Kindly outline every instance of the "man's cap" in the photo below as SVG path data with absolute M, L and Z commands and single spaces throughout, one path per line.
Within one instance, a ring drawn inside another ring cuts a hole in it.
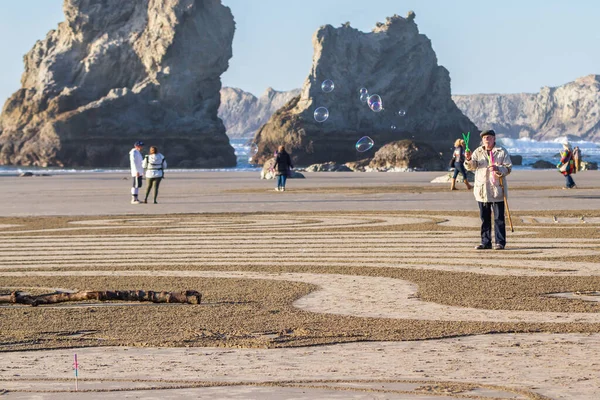
M 142 141 L 139 141 L 135 142 L 134 146 L 144 146 L 144 143 Z
M 495 137 L 496 135 L 495 131 L 491 129 L 487 129 L 489 130 L 485 130 L 480 133 L 480 137 L 483 138 L 484 136 L 491 135 Z
M 561 143 L 563 146 L 570 147 L 570 144 L 568 140 L 567 139 L 563 139 Z

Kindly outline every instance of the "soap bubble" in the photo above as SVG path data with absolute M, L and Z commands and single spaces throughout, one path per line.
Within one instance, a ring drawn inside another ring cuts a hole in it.
M 361 88 L 360 91 L 361 96 L 363 94 L 368 94 L 368 92 L 367 88 Z
M 404 117 L 406 114 L 406 110 L 402 109 L 401 108 L 398 112 L 398 115 L 402 117 Z
M 380 96 L 376 94 L 369 96 L 368 100 L 368 104 L 372 111 L 377 112 L 379 112 L 383 110 L 383 105 L 382 100 Z
M 366 136 L 365 136 L 360 139 L 357 142 L 355 146 L 357 151 L 360 152 L 365 152 L 369 150 L 374 146 L 374 142 L 370 137 Z
M 391 129 L 394 130 L 398 129 L 397 128 L 396 125 L 391 125 Z
M 328 93 L 333 91 L 335 86 L 333 81 L 328 79 L 324 81 L 323 80 L 321 87 L 324 92 Z
M 368 97 L 368 93 L 362 93 L 360 96 L 360 101 L 364 103 L 368 101 L 369 95 Z
M 316 121 L 321 123 L 327 120 L 329 116 L 329 111 L 324 107 L 318 107 L 314 112 L 314 118 Z
M 253 143 L 250 145 L 249 154 L 252 156 L 256 155 L 258 152 L 258 145 L 255 143 Z

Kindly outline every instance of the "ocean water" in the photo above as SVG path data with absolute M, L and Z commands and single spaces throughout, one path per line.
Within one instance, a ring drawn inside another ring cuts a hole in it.
M 498 142 L 508 150 L 510 155 L 521 155 L 523 158 L 523 166 L 516 166 L 517 169 L 531 169 L 531 165 L 539 160 L 543 160 L 551 162 L 555 164 L 559 162 L 560 158 L 558 154 L 563 148 L 561 143 L 566 138 L 562 137 L 551 141 L 536 141 L 529 139 L 517 139 L 499 138 Z M 570 141 L 571 147 L 579 146 L 582 156 L 583 161 L 600 163 L 600 144 L 587 141 Z
M 513 167 L 517 169 L 531 169 L 531 165 L 539 160 L 543 160 L 558 164 L 559 159 L 558 154 L 562 147 L 561 143 L 564 138 L 558 138 L 552 141 L 536 141 L 529 139 L 515 139 L 499 138 L 498 142 L 508 150 L 511 155 L 521 155 L 523 159 L 523 165 Z M 26 167 L 0 166 L 0 175 L 17 175 L 24 172 L 31 172 L 37 174 L 63 174 L 120 172 L 127 173 L 130 169 L 110 168 L 103 168 L 87 169 Z M 210 171 L 214 172 L 231 171 L 260 171 L 261 167 L 249 164 L 250 139 L 245 138 L 241 139 L 229 139 L 237 158 L 237 166 L 232 168 L 210 169 L 168 169 L 172 171 Z M 580 146 L 583 160 L 596 162 L 600 164 L 600 144 L 586 141 L 571 141 L 572 146 Z

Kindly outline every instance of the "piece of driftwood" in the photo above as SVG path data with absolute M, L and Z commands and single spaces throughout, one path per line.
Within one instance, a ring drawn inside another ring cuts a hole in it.
M 46 304 L 52 304 L 64 302 L 93 300 L 102 301 L 133 301 L 142 302 L 167 303 L 200 304 L 201 300 L 201 293 L 190 290 L 183 292 L 165 292 L 145 291 L 140 290 L 136 291 L 87 291 L 71 293 L 66 293 L 60 292 L 35 296 L 19 291 L 12 292 L 11 294 L 0 295 L 0 303 L 25 304 L 35 306 Z

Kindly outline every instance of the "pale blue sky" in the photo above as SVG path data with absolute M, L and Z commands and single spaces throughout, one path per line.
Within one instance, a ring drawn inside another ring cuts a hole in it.
M 370 31 L 376 23 L 394 14 L 404 15 L 414 9 L 419 30 L 431 39 L 439 64 L 450 70 L 453 94 L 536 92 L 543 86 L 557 86 L 589 74 L 600 74 L 600 31 L 596 28 L 600 14 L 600 2 L 589 0 L 406 0 L 302 0 L 222 0 L 232 10 L 237 25 L 230 68 L 222 77 L 224 86 L 234 86 L 259 95 L 269 86 L 281 91 L 301 87 L 310 70 L 312 59 L 312 35 L 320 25 L 330 24 L 336 27 L 347 21 L 362 31 Z M 0 105 L 18 88 L 23 67 L 22 56 L 29 51 L 37 39 L 41 39 L 62 20 L 62 0 L 0 0 Z

